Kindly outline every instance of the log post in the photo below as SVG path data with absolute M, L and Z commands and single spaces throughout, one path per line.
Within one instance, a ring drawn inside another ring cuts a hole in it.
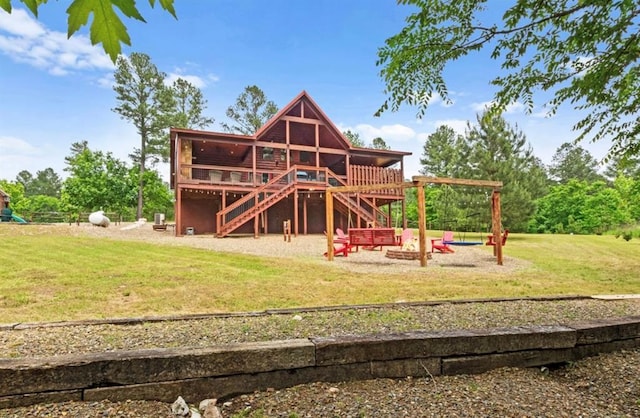
M 334 252 L 333 239 L 334 224 L 333 207 L 333 193 L 327 189 L 326 194 L 326 225 L 327 247 L 327 261 L 333 261 Z
M 493 238 L 495 243 L 494 248 L 494 254 L 497 258 L 497 265 L 503 265 L 502 237 L 501 225 L 501 214 L 500 191 L 495 189 L 494 188 L 492 195 L 492 226 Z
M 419 238 L 420 263 L 421 267 L 426 267 L 427 263 L 426 238 L 426 212 L 424 184 L 419 182 L 417 186 L 418 210 Z

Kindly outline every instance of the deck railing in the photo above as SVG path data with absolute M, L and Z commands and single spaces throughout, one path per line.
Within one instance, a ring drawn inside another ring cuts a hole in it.
M 350 165 L 350 185 L 355 185 L 360 186 L 376 184 L 393 183 L 399 183 L 404 181 L 401 170 L 396 169 L 368 166 Z M 401 189 L 386 189 L 384 190 L 376 190 L 373 194 L 384 195 L 403 195 L 404 191 Z
M 180 164 L 178 183 L 207 184 L 249 186 L 257 187 L 267 183 L 287 170 L 257 169 L 195 164 Z M 295 174 L 297 182 L 309 182 L 328 186 L 347 185 L 365 185 L 385 183 L 398 183 L 403 181 L 402 174 L 399 169 L 393 169 L 377 167 L 352 165 L 350 169 L 350 182 L 347 182 L 347 176 L 335 174 L 325 167 L 301 166 L 297 164 Z M 396 189 L 388 189 L 386 190 L 378 190 L 371 193 L 381 195 L 402 195 L 404 191 Z

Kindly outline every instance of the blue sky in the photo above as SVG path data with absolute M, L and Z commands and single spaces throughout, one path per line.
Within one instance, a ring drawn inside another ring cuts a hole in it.
M 320 0 L 316 1 L 190 0 L 176 2 L 178 21 L 159 8 L 150 9 L 147 2 L 138 2 L 148 24 L 126 20 L 132 42 L 122 53 L 141 52 L 148 54 L 160 70 L 172 77 L 183 77 L 201 88 L 208 102 L 207 114 L 217 120 L 210 130 L 221 130 L 220 122 L 226 122 L 225 111 L 247 85 L 258 85 L 280 108 L 305 89 L 339 128 L 357 131 L 367 143 L 377 136 L 382 136 L 392 149 L 413 152 L 405 161 L 405 176 L 418 175 L 419 160 L 426 137 L 442 124 L 447 124 L 461 133 L 494 94 L 489 82 L 499 67 L 484 52 L 447 67 L 447 79 L 454 103 L 447 106 L 436 98 L 423 119 L 416 119 L 416 109 L 406 106 L 396 113 L 388 112 L 378 118 L 372 116 L 384 100 L 383 85 L 376 66 L 377 50 L 386 39 L 399 31 L 411 9 L 390 0 Z M 13 181 L 20 170 L 35 172 L 50 167 L 64 177 L 64 160 L 73 142 L 87 140 L 91 149 L 109 152 L 124 160 L 140 142 L 135 129 L 111 110 L 116 104 L 112 84 L 114 66 L 99 46 L 91 46 L 85 29 L 67 41 L 65 2 L 50 2 L 42 6 L 37 20 L 14 0 L 14 10 L 11 16 L 0 10 L 0 178 Z M 527 116 L 522 105 L 515 103 L 504 116 L 524 132 L 537 155 L 547 164 L 558 147 L 576 136 L 571 127 L 579 118 L 572 109 L 564 107 L 552 118 L 545 117 L 542 107 Z M 607 143 L 582 144 L 596 159 L 603 158 L 608 148 Z M 161 172 L 167 180 L 168 169 L 160 167 Z

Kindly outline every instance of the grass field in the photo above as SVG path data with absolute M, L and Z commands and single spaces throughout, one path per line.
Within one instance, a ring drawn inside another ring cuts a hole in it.
M 575 294 L 587 295 L 596 294 L 640 293 L 640 240 L 627 241 L 610 236 L 534 235 L 510 234 L 506 250 L 509 256 L 529 261 L 530 267 L 507 274 L 433 267 L 411 273 L 381 274 L 374 271 L 367 275 L 352 273 L 323 260 L 297 259 L 281 259 L 215 252 L 183 246 L 171 246 L 142 242 L 64 236 L 50 233 L 40 234 L 37 226 L 0 225 L 0 323 L 123 317 L 215 312 L 250 311 L 276 308 L 447 299 Z

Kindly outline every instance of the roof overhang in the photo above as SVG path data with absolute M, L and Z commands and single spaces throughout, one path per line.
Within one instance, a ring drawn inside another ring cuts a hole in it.
M 388 167 L 399 162 L 403 161 L 403 158 L 413 154 L 410 152 L 386 150 L 370 148 L 359 148 L 351 147 L 350 152 L 351 164 L 360 165 L 372 165 L 380 167 Z

